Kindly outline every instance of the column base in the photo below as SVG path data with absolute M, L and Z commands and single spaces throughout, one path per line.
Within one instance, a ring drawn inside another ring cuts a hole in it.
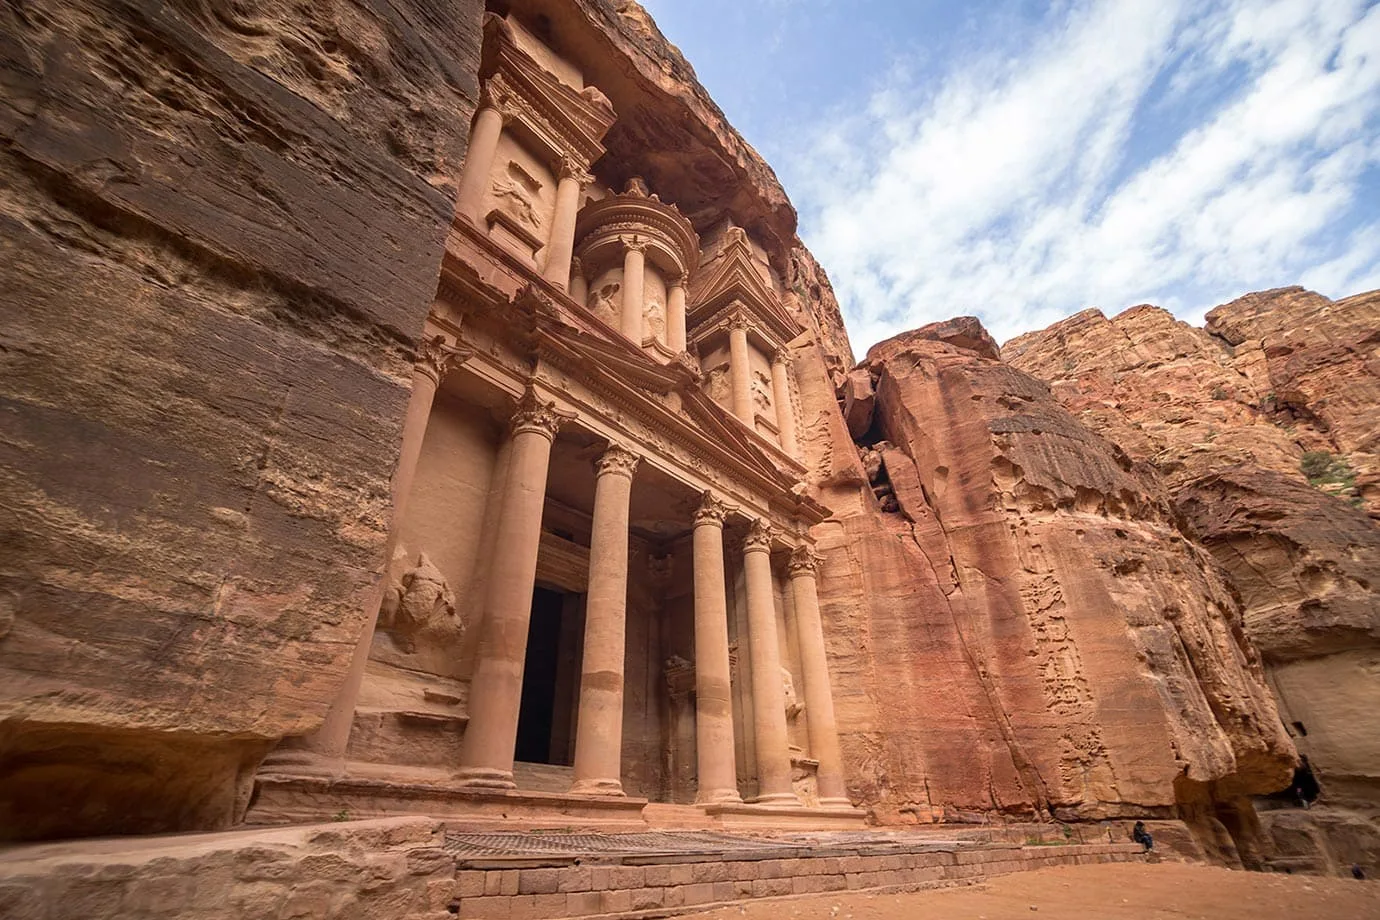
M 697 795 L 694 805 L 742 804 L 743 800 L 737 790 L 723 789 L 721 790 L 711 790 Z
M 842 809 L 851 810 L 855 807 L 848 798 L 840 797 L 826 797 L 819 800 L 820 807 L 826 809 Z
M 771 806 L 780 806 L 798 808 L 804 807 L 798 796 L 793 792 L 787 793 L 774 793 L 758 796 L 749 800 L 749 804 Z
M 306 749 L 295 749 L 289 748 L 276 750 L 269 753 L 260 764 L 257 773 L 337 778 L 344 777 L 347 771 L 344 756 L 324 754 Z
M 463 768 L 454 775 L 454 782 L 456 786 L 464 788 L 503 790 L 513 790 L 517 788 L 511 769 L 507 771 L 489 768 Z
M 619 780 L 591 779 L 576 780 L 569 789 L 569 794 L 623 797 L 627 796 Z

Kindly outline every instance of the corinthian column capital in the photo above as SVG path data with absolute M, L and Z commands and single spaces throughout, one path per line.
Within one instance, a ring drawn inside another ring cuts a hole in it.
M 627 449 L 618 445 L 610 445 L 595 462 L 597 476 L 612 475 L 620 475 L 631 479 L 641 459 L 638 455 Z
M 529 388 L 519 402 L 511 423 L 513 433 L 535 432 L 553 441 L 564 419 L 561 413 L 557 410 L 554 402 L 542 402 L 533 390 Z
M 796 547 L 791 553 L 788 565 L 789 572 L 792 576 L 803 575 L 815 576 L 823 560 L 813 547 L 807 544 L 803 544 Z
M 693 520 L 696 525 L 705 524 L 711 524 L 721 528 L 728 513 L 728 506 L 722 501 L 714 497 L 711 492 L 705 491 L 702 495 L 701 503 L 695 512 Z
M 778 534 L 777 529 L 764 519 L 754 519 L 750 525 L 747 534 L 744 539 L 744 552 L 752 552 L 759 551 L 770 552 L 772 543 Z
M 426 374 L 439 384 L 449 372 L 462 364 L 473 355 L 473 349 L 456 344 L 449 343 L 444 336 L 438 335 L 424 340 L 418 348 L 415 366 L 418 370 Z
M 583 188 L 594 182 L 594 178 L 580 161 L 569 155 L 562 155 L 557 162 L 556 171 L 558 180 L 573 179 Z
M 643 253 L 647 250 L 648 241 L 635 235 L 626 237 L 622 237 L 621 240 L 625 250 L 631 252 Z

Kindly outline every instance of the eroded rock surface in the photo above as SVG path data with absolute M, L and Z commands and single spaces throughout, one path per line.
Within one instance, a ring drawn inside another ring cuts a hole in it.
M 995 345 L 975 321 L 960 320 L 904 334 L 872 348 L 864 365 L 877 377 L 875 444 L 865 445 L 854 477 L 835 470 L 825 490 L 838 515 L 819 529 L 827 560 L 820 590 L 828 618 L 836 697 L 853 792 L 887 822 L 963 817 L 972 812 L 1048 813 L 1067 818 L 1169 811 L 1198 788 L 1212 801 L 1268 791 L 1287 781 L 1294 757 L 1263 679 L 1258 655 L 1243 637 L 1239 604 L 1212 560 L 1180 532 L 1172 506 L 1152 471 L 1073 418 L 1039 381 L 1000 362 Z M 897 500 L 891 513 L 875 490 L 882 475 Z
M 380 571 L 412 349 L 432 300 L 475 95 L 481 4 L 474 0 L 339 0 L 288 9 L 272 3 L 34 2 L 0 10 L 0 84 L 0 283 L 6 301 L 0 335 L 0 700 L 0 837 L 154 831 L 225 826 L 242 812 L 255 763 L 277 738 L 312 730 L 326 712 L 360 632 L 366 596 Z
M 1046 380 L 1059 400 L 1080 419 L 1161 473 L 1190 531 L 1222 566 L 1243 601 L 1246 629 L 1263 656 L 1284 717 L 1301 751 L 1308 754 L 1329 801 L 1368 807 L 1380 792 L 1376 668 L 1380 663 L 1380 541 L 1374 485 L 1376 446 L 1380 433 L 1380 294 L 1373 292 L 1334 302 L 1298 287 L 1252 294 L 1210 311 L 1205 329 L 1195 329 L 1157 307 L 1137 306 L 1109 319 L 1093 309 L 1005 344 L 1003 354 L 1012 364 Z

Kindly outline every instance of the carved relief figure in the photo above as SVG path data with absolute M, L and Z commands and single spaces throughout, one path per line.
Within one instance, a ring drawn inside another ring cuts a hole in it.
M 456 599 L 443 574 L 424 553 L 419 555 L 415 566 L 403 573 L 399 582 L 390 586 L 381 605 L 379 621 L 381 627 L 393 634 L 395 643 L 402 651 L 411 652 L 415 649 L 417 637 L 422 633 L 454 633 L 454 639 L 463 636 L 465 625 L 457 615 L 455 607 Z
M 765 410 L 771 407 L 771 386 L 769 378 L 760 371 L 754 371 L 752 379 L 752 394 L 754 403 L 760 409 Z
M 710 398 L 717 402 L 723 402 L 729 398 L 731 386 L 729 375 L 729 369 L 727 364 L 722 364 L 710 370 L 707 379 L 707 391 Z
M 788 720 L 793 721 L 804 711 L 805 707 L 798 697 L 794 685 L 792 674 L 788 668 L 782 665 L 781 669 L 783 689 L 785 701 L 785 708 Z
M 612 282 L 603 285 L 590 293 L 588 307 L 600 320 L 616 328 L 619 322 L 619 307 L 617 296 L 621 288 L 620 283 Z
M 494 180 L 493 191 L 501 208 L 521 223 L 536 231 L 542 229 L 542 220 L 537 208 L 537 197 L 542 185 L 515 161 L 510 161 L 506 174 L 501 174 Z
M 665 335 L 665 321 L 664 306 L 657 298 L 653 297 L 647 301 L 644 317 L 644 328 L 651 337 L 664 341 Z

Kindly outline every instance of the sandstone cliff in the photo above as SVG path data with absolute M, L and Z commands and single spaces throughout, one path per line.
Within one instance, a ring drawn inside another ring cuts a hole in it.
M 898 336 L 873 348 L 858 371 L 876 395 L 855 426 L 863 461 L 840 459 L 846 434 L 835 432 L 831 464 L 821 485 L 838 514 L 819 529 L 827 559 L 821 592 L 830 624 L 836 694 L 853 792 L 885 822 L 963 817 L 968 812 L 1041 813 L 1069 819 L 1120 814 L 1164 815 L 1275 788 L 1289 776 L 1295 754 L 1282 730 L 1255 651 L 1242 635 L 1240 605 L 1211 559 L 1180 532 L 1174 510 L 1152 471 L 1071 417 L 1041 382 L 1002 363 L 990 338 L 974 320 L 957 320 Z
M 241 812 L 257 760 L 279 737 L 314 729 L 336 691 L 362 625 L 365 599 L 380 569 L 413 343 L 432 300 L 475 96 L 481 4 L 476 0 L 338 0 L 286 9 L 272 2 L 39 2 L 0 9 L 0 284 L 6 298 L 0 332 L 0 794 L 0 838 L 220 826 Z
M 1335 302 L 1297 287 L 1249 295 L 1210 311 L 1205 329 L 1195 329 L 1156 307 L 1137 306 L 1109 319 L 1093 309 L 1006 344 L 1005 360 L 1047 381 L 1063 405 L 1093 428 L 1160 471 L 1191 533 L 1217 560 L 1244 601 L 1246 629 L 1262 654 L 1285 720 L 1322 782 L 1326 802 L 1367 805 L 1379 795 L 1380 694 L 1373 676 L 1380 661 L 1380 529 L 1377 525 L 1376 451 L 1380 438 L 1380 294 L 1373 292 Z M 1370 850 L 1380 849 L 1380 831 L 1372 828 Z
M 4 202 L 0 283 L 7 296 L 0 351 L 4 420 L 0 452 L 0 837 L 221 827 L 242 813 L 255 764 L 281 737 L 311 733 L 328 711 L 364 622 L 365 601 L 379 575 L 411 355 L 433 294 L 477 91 L 484 4 L 474 0 L 333 0 L 288 12 L 270 3 L 93 1 L 25 4 L 0 11 L 0 196 Z M 549 16 L 599 64 L 593 82 L 621 85 L 626 108 L 608 140 L 612 162 L 644 162 L 652 181 L 698 222 L 731 213 L 761 239 L 795 309 L 828 339 L 821 351 L 836 370 L 852 363 L 829 282 L 795 236 L 795 214 L 771 169 L 726 122 L 685 61 L 635 2 L 530 0 L 533 16 Z

